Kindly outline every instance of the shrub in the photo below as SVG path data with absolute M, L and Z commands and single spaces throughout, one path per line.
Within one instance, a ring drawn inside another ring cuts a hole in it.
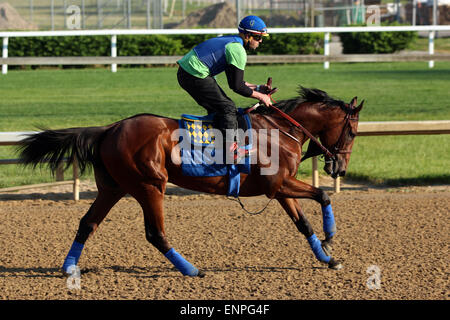
M 71 37 L 14 37 L 9 40 L 9 57 L 60 57 L 83 56 L 111 56 L 111 41 L 109 36 L 75 36 Z M 117 36 L 117 51 L 119 56 L 133 56 L 184 55 L 198 44 L 216 35 L 133 35 L 129 36 Z M 323 53 L 323 35 L 319 34 L 275 34 L 264 40 L 256 52 L 250 52 L 250 54 L 318 54 Z M 86 66 L 62 66 L 66 68 L 81 68 Z M 21 66 L 11 66 L 11 68 L 24 68 Z M 126 64 L 121 67 L 132 67 Z
M 39 56 L 43 57 L 60 56 L 102 56 L 109 55 L 110 51 L 110 38 L 106 36 L 97 36 L 83 37 L 78 36 L 74 37 L 35 37 L 11 38 L 9 42 L 9 52 L 10 56 Z
M 10 56 L 39 56 L 43 57 L 58 56 L 106 56 L 110 55 L 110 37 L 106 36 L 77 36 L 73 37 L 36 37 L 10 38 L 9 50 Z M 170 55 L 184 55 L 196 45 L 216 35 L 177 35 L 173 36 L 155 35 L 147 36 L 118 36 L 118 56 Z M 275 34 L 264 40 L 256 54 L 319 54 L 323 52 L 323 35 L 319 34 Z
M 300 54 L 323 54 L 323 34 L 314 33 L 308 33 L 306 34 L 276 34 L 270 35 L 269 39 L 264 39 L 262 45 L 258 48 L 257 53 L 260 54 L 285 54 L 289 55 Z
M 342 33 L 338 33 L 343 46 L 343 54 L 360 53 L 393 53 L 407 48 L 413 40 L 417 39 L 417 32 L 403 31 L 396 32 L 364 32 Z M 389 25 L 399 25 L 398 23 Z

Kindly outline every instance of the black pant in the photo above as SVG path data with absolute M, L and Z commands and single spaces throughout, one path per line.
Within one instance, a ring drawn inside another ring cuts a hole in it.
M 210 76 L 203 79 L 193 76 L 180 67 L 179 67 L 177 75 L 178 81 L 181 87 L 191 95 L 198 104 L 207 110 L 208 114 L 217 113 L 214 120 L 216 128 L 221 130 L 225 134 L 225 129 L 231 129 L 236 130 L 238 126 L 237 123 L 237 111 L 234 103 L 219 86 L 214 78 Z

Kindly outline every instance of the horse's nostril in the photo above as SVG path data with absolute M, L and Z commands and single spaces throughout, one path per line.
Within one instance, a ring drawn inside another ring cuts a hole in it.
M 344 177 L 346 173 L 345 169 L 344 171 L 342 171 L 338 174 L 343 177 L 343 175 Z

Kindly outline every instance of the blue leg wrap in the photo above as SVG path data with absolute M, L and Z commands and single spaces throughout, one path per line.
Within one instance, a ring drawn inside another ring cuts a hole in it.
M 323 226 L 323 231 L 325 232 L 326 236 L 331 238 L 336 232 L 336 228 L 334 216 L 332 209 L 331 204 L 330 204 L 326 206 L 322 206 Z
M 198 269 L 196 268 L 192 265 L 177 252 L 176 252 L 174 248 L 171 248 L 165 255 L 165 256 L 183 275 L 188 276 L 197 276 L 198 274 Z
M 319 240 L 315 234 L 314 234 L 307 239 L 315 256 L 319 261 L 327 263 L 330 261 L 331 257 L 332 256 L 327 256 L 323 250 L 321 245 L 321 241 Z
M 84 247 L 84 244 L 79 243 L 75 241 L 74 241 L 66 258 L 62 267 L 64 272 L 67 272 L 69 267 L 72 266 L 76 266 L 81 255 L 82 251 Z

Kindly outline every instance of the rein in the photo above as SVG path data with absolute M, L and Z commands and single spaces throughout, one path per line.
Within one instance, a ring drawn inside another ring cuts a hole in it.
M 345 123 L 340 135 L 336 143 L 332 148 L 332 152 L 322 145 L 322 143 L 315 137 L 305 128 L 294 119 L 284 112 L 278 108 L 272 105 L 271 108 L 278 112 L 281 116 L 287 120 L 293 125 L 299 129 L 319 147 L 323 152 L 325 156 L 331 159 L 335 159 L 337 154 L 342 154 L 351 153 L 351 150 L 342 150 L 344 143 L 344 138 L 350 128 L 349 123 L 351 121 L 355 121 L 358 119 L 351 117 L 351 113 L 347 113 L 345 117 Z M 281 132 L 297 142 L 300 143 L 298 139 L 283 130 L 279 129 Z M 259 107 L 261 103 L 258 103 L 248 109 L 244 112 L 249 113 Z M 278 126 L 268 117 L 262 115 L 266 120 L 276 127 Z M 273 102 L 277 102 L 271 97 L 270 93 L 269 96 Z
M 244 205 L 241 201 L 239 197 L 237 197 L 237 200 L 230 197 L 227 197 L 228 200 L 230 200 L 238 202 L 243 210 L 247 213 L 251 215 L 258 215 L 262 213 L 268 206 L 273 199 L 272 197 L 265 206 L 260 210 L 256 212 L 251 212 L 247 210 L 244 206 Z
M 328 150 L 324 145 L 305 128 L 293 118 L 275 106 L 271 105 L 270 107 L 276 111 L 293 125 L 302 131 L 312 141 L 317 144 L 326 156 L 334 162 L 337 154 L 351 153 L 351 150 L 341 150 L 344 144 L 344 138 L 350 127 L 348 122 L 356 120 L 358 119 L 352 118 L 350 113 L 347 113 L 345 117 L 345 123 L 336 144 L 332 147 L 333 153 Z M 258 215 L 262 213 L 268 206 L 273 199 L 270 199 L 268 203 L 260 210 L 256 212 L 251 212 L 246 209 L 238 196 L 236 200 L 227 196 L 227 199 L 238 202 L 243 210 L 247 213 L 251 215 Z M 281 132 L 300 144 L 301 143 L 297 138 L 290 134 L 285 131 L 278 128 Z M 259 107 L 260 103 L 258 102 L 253 106 L 245 110 L 245 113 L 249 113 Z M 271 119 L 263 114 L 260 115 L 275 127 L 279 126 Z M 276 87 L 268 94 L 271 100 L 275 103 L 277 102 L 270 96 L 276 91 Z
M 333 154 L 325 147 L 320 143 L 318 139 L 317 139 L 305 128 L 301 125 L 295 120 L 287 114 L 282 111 L 276 107 L 274 106 L 270 106 L 275 110 L 282 116 L 286 119 L 296 127 L 303 131 L 303 133 L 307 136 L 320 147 L 327 157 L 334 158 L 335 154 Z
M 333 154 L 325 147 L 305 128 L 301 125 L 295 120 L 287 114 L 276 107 L 272 105 L 272 106 L 269 107 L 275 110 L 282 116 L 292 124 L 296 127 L 303 131 L 303 133 L 307 136 L 320 147 L 327 157 L 334 158 L 336 154 Z M 249 108 L 244 112 L 249 113 L 254 110 L 260 106 L 259 102 L 253 106 Z M 284 131 L 280 129 L 280 131 L 291 138 L 299 143 L 301 142 L 296 138 Z M 272 120 L 271 120 L 267 117 L 263 115 L 266 120 L 276 127 L 276 126 Z M 269 93 L 269 97 L 275 102 L 276 102 L 271 96 Z

